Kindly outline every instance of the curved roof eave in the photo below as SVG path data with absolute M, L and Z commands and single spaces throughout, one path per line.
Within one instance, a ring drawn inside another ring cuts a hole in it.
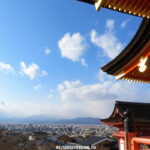
M 129 44 L 127 46 L 117 57 L 107 64 L 101 68 L 104 72 L 106 72 L 111 75 L 115 75 L 119 73 L 120 71 L 121 73 L 122 68 L 130 62 L 135 56 L 139 54 L 142 49 L 146 44 L 149 40 L 150 34 L 150 20 L 148 19 L 143 19 L 143 20 L 136 34 Z

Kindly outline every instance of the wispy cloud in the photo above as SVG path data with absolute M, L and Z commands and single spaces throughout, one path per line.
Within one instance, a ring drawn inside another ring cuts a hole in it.
M 129 21 L 129 19 L 124 20 L 120 25 L 120 28 L 125 28 Z
M 20 62 L 20 65 L 21 69 L 20 73 L 27 76 L 32 80 L 37 77 L 40 77 L 48 75 L 46 74 L 48 73 L 44 70 L 41 70 L 39 66 L 37 64 L 33 63 L 28 66 L 27 66 L 25 62 L 21 61 L 23 62 Z
M 134 101 L 138 101 L 141 94 L 137 94 L 138 90 L 134 84 L 130 82 L 126 82 L 122 81 L 121 82 L 117 82 L 113 79 L 112 79 L 108 81 L 107 78 L 107 74 L 106 76 L 100 72 L 99 77 L 101 81 L 100 83 L 90 84 L 82 84 L 79 80 L 75 81 L 66 81 L 61 84 L 58 85 L 59 89 L 61 86 L 60 94 L 60 98 L 66 105 L 70 105 L 72 109 L 78 113 L 73 115 L 75 115 L 80 116 L 81 114 L 87 116 L 96 117 L 94 116 L 104 117 L 108 117 L 112 111 L 114 106 L 115 100 Z M 148 92 L 145 94 L 148 95 Z
M 80 80 L 75 80 L 77 81 L 71 81 L 73 82 L 67 81 L 62 82 L 64 83 L 58 84 L 58 89 L 57 87 L 58 91 L 62 91 L 69 88 L 69 89 L 74 88 L 81 86 L 81 84 L 82 84 Z
M 111 113 L 113 109 L 115 102 L 115 100 L 136 101 L 137 102 L 141 100 L 142 98 L 141 92 L 138 92 L 138 89 L 133 83 L 129 82 L 116 82 L 116 81 L 112 79 L 113 80 L 108 81 L 104 75 L 100 74 L 101 78 L 105 78 L 100 82 L 91 84 L 83 84 L 80 80 L 70 81 L 65 81 L 59 84 L 58 85 L 58 89 L 59 101 L 55 100 L 55 96 L 54 95 L 50 93 L 47 96 L 50 100 L 45 103 L 44 104 L 43 99 L 37 103 L 37 101 L 35 102 L 27 102 L 21 105 L 19 104 L 14 105 L 6 103 L 4 105 L 0 103 L 0 112 L 2 112 L 16 116 L 29 116 L 41 114 L 46 114 L 54 118 L 64 118 L 87 117 L 97 117 L 101 118 L 108 117 Z M 145 97 L 145 102 L 150 100 L 149 99 L 150 94 L 149 90 L 145 90 L 143 94 L 143 97 Z M 31 110 L 29 111 L 26 110 Z
M 91 42 L 96 45 L 100 48 L 101 48 L 101 49 L 106 56 L 112 59 L 117 56 L 124 47 L 122 43 L 119 40 L 115 34 L 114 23 L 114 21 L 112 20 L 107 20 L 106 25 L 106 30 L 104 34 L 98 34 L 96 30 L 92 30 L 91 33 Z
M 123 83 L 123 85 L 121 82 L 109 81 L 105 81 L 101 83 L 89 84 L 81 84 L 76 86 L 72 86 L 73 83 L 78 81 L 73 81 L 69 82 L 69 81 L 65 81 L 65 82 L 61 85 L 65 87 L 60 93 L 61 97 L 62 100 L 67 101 L 92 101 L 94 102 L 99 101 L 103 101 L 105 104 L 105 101 L 109 100 L 113 100 L 123 98 L 122 95 L 124 96 L 124 93 L 126 93 L 126 91 L 124 91 L 124 87 L 125 87 L 131 86 L 131 88 L 130 89 L 130 90 L 134 90 L 134 86 L 133 88 L 131 85 L 132 84 L 127 84 Z M 132 96 L 132 92 L 130 96 L 129 94 L 128 97 Z M 67 82 L 67 88 L 66 86 L 66 82 Z M 117 92 L 120 91 L 119 93 Z M 129 101 L 129 98 L 128 99 Z
M 114 29 L 114 20 L 107 20 L 106 23 L 106 28 L 108 31 L 106 32 L 112 32 Z
M 99 70 L 99 72 L 97 76 L 97 79 L 102 83 L 106 81 L 110 81 L 115 79 L 111 76 L 107 74 L 101 70 Z
M 34 90 L 39 90 L 43 87 L 41 86 L 43 85 L 39 84 L 34 86 Z
M 108 117 L 111 113 L 113 109 L 115 101 L 116 100 L 134 101 L 138 101 L 141 97 L 141 92 L 138 92 L 138 88 L 133 84 L 134 83 L 121 81 L 117 82 L 114 79 L 101 71 L 97 74 L 98 79 L 100 82 L 89 84 L 83 84 L 80 80 L 76 80 L 72 81 L 67 80 L 57 85 L 57 91 L 51 90 L 50 89 L 49 93 L 45 96 L 50 99 L 50 100 L 45 103 L 43 102 L 45 95 L 42 100 L 42 101 L 35 102 L 31 102 L 20 105 L 20 104 L 13 105 L 11 104 L 0 102 L 0 112 L 3 112 L 9 114 L 9 113 L 15 116 L 29 116 L 41 114 L 47 114 L 51 116 L 51 117 L 60 118 L 64 118 L 87 117 L 97 117 L 101 118 L 104 117 Z M 41 88 L 41 84 L 39 84 L 34 87 L 35 90 L 40 90 Z M 149 91 L 143 93 L 144 97 L 149 97 Z M 57 93 L 57 97 L 55 97 L 56 92 Z M 58 108 L 58 106 L 62 106 Z M 29 110 L 31 111 L 26 111 Z
M 48 55 L 52 52 L 51 51 L 50 49 L 46 47 L 44 51 L 45 54 Z
M 82 58 L 86 51 L 86 46 L 84 37 L 79 33 L 74 33 L 72 36 L 70 33 L 66 33 L 58 42 L 58 47 L 60 48 L 61 56 L 69 59 L 75 62 L 79 61 L 79 62 L 83 62 Z M 84 62 L 84 63 L 81 64 L 85 66 L 86 62 L 85 64 L 85 59 Z
M 9 64 L 3 63 L 5 62 L 0 62 L 0 72 L 7 73 L 14 73 L 14 68 Z
M 88 65 L 83 57 L 82 59 L 81 57 L 80 61 L 83 66 L 88 67 Z
M 48 75 L 48 73 L 44 70 L 43 69 L 39 75 L 42 77 L 44 77 Z

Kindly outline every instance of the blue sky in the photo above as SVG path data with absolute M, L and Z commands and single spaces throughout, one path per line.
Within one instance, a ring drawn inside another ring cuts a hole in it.
M 93 117 L 103 117 L 107 116 L 111 113 L 115 100 L 136 101 L 149 102 L 149 85 L 133 83 L 125 81 L 115 81 L 115 79 L 100 71 L 100 67 L 107 63 L 117 55 L 130 41 L 136 32 L 141 22 L 141 18 L 127 15 L 106 9 L 101 9 L 100 13 L 95 11 L 94 6 L 78 2 L 75 0 L 63 0 L 59 1 L 39 0 L 4 0 L 0 2 L 0 114 L 7 116 L 27 116 L 45 114 L 55 118 L 69 118 L 90 116 Z

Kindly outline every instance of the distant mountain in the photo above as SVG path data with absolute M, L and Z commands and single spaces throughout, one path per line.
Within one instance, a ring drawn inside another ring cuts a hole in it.
M 88 117 L 86 118 L 82 118 L 68 119 L 59 120 L 54 122 L 56 124 L 100 124 L 99 118 L 92 118 Z
M 85 124 L 83 125 L 88 124 L 100 124 L 99 118 L 92 118 L 88 117 L 84 118 L 66 119 L 59 120 L 52 118 L 48 116 L 42 115 L 36 115 L 38 116 L 33 116 L 25 118 L 1 118 L 0 116 L 0 123 L 15 123 L 30 124 Z
M 35 123 L 39 124 L 43 124 L 41 123 L 45 124 L 48 123 L 52 124 L 56 119 L 50 117 L 46 115 L 34 115 L 36 116 L 31 116 L 23 119 L 23 122 L 26 123 L 32 123 L 37 124 Z

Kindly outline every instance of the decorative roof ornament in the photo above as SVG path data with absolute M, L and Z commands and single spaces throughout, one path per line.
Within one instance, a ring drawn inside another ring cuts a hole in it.
M 141 58 L 140 61 L 139 65 L 138 63 L 139 69 L 140 72 L 144 72 L 147 68 L 146 63 L 148 59 L 148 57 L 144 58 Z

